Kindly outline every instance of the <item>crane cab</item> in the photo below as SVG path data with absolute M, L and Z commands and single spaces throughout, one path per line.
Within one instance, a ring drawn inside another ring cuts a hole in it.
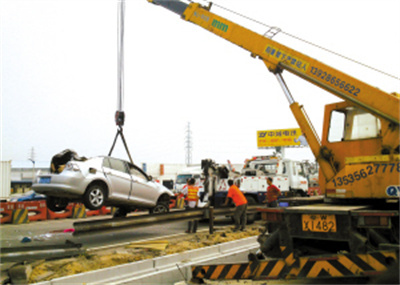
M 320 174 L 320 181 L 321 189 L 325 189 L 325 196 L 335 198 L 363 198 L 367 199 L 378 198 L 382 199 L 399 198 L 400 190 L 400 165 L 398 149 L 399 139 L 398 141 L 399 130 L 390 126 L 387 121 L 361 109 L 348 102 L 326 105 L 321 147 L 321 155 L 327 160 L 332 162 L 337 172 L 333 178 L 327 181 Z M 397 136 L 397 140 L 389 139 Z

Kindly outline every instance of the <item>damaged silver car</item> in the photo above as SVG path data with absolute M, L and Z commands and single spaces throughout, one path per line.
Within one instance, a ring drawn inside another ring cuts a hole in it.
M 44 175 L 38 175 L 32 189 L 38 193 L 45 194 L 48 208 L 53 211 L 60 211 L 65 210 L 69 202 L 83 202 L 86 208 L 93 210 L 97 210 L 104 206 L 110 206 L 119 207 L 116 216 L 124 216 L 129 212 L 138 209 L 145 209 L 150 211 L 150 213 L 164 213 L 169 211 L 169 206 L 170 200 L 173 196 L 172 192 L 164 186 L 155 182 L 137 166 L 129 162 L 116 158 L 105 156 L 94 157 L 87 159 L 83 157 L 78 157 L 74 151 L 66 150 L 53 157 L 51 165 L 51 173 Z

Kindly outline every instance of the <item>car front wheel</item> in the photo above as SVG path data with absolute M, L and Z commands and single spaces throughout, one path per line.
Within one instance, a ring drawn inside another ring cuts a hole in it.
M 163 202 L 159 202 L 154 208 L 150 209 L 150 214 L 158 214 L 167 213 L 169 212 L 169 208 L 167 204 Z
M 106 190 L 104 186 L 100 184 L 93 184 L 88 187 L 88 188 L 85 193 L 84 197 L 84 201 L 85 207 L 91 210 L 97 210 L 101 208 L 104 205 L 105 201 L 105 196 Z

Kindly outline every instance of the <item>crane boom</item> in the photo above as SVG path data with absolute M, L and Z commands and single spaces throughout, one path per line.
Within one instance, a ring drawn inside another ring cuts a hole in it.
M 193 3 L 187 4 L 178 0 L 147 0 L 150 2 L 164 7 L 178 14 L 185 20 L 193 23 L 243 48 L 251 53 L 253 57 L 257 57 L 265 63 L 269 70 L 275 73 L 282 70 L 286 70 L 318 86 L 339 97 L 390 121 L 396 124 L 400 124 L 400 107 L 399 98 L 396 96 L 378 89 L 312 58 L 286 46 L 215 14 L 209 11 L 209 7 L 205 7 L 197 3 Z

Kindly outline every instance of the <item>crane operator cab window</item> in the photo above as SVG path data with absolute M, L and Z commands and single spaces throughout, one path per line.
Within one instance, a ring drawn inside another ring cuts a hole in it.
M 329 130 L 328 141 L 331 142 L 347 141 L 364 139 L 375 138 L 379 137 L 381 130 L 381 124 L 379 119 L 371 114 L 363 110 L 353 107 L 348 107 L 342 110 L 336 110 L 331 113 L 331 118 Z

